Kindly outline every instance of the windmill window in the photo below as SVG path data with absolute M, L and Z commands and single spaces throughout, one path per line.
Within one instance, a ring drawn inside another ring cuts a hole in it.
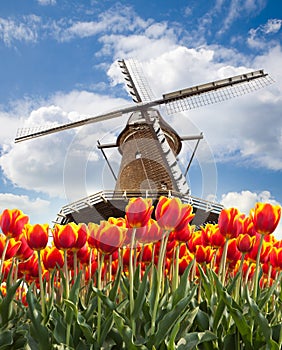
M 135 154 L 135 159 L 140 159 L 141 158 L 141 154 L 138 150 Z

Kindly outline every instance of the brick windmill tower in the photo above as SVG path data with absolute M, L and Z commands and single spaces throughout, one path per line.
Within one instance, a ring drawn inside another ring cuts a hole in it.
M 134 60 L 122 60 L 118 62 L 125 79 L 126 84 L 135 104 L 125 108 L 118 109 L 112 112 L 65 124 L 31 128 L 19 129 L 15 141 L 20 142 L 26 140 L 88 124 L 119 117 L 124 114 L 129 115 L 128 121 L 114 143 L 102 145 L 99 141 L 97 146 L 102 152 L 116 180 L 115 188 L 110 190 L 104 190 L 64 206 L 58 214 L 56 222 L 62 224 L 70 222 L 98 222 L 111 216 L 117 217 L 124 216 L 124 210 L 129 198 L 138 196 L 149 197 L 156 201 L 161 195 L 178 197 L 185 203 L 192 204 L 196 215 L 193 220 L 194 224 L 199 225 L 208 222 L 216 222 L 222 206 L 216 203 L 193 197 L 186 179 L 187 172 L 200 141 L 203 137 L 202 134 L 194 136 L 181 136 L 164 120 L 158 108 L 164 104 L 168 114 L 195 108 L 222 101 L 235 97 L 268 85 L 273 81 L 263 70 L 256 71 L 205 84 L 192 87 L 165 94 L 159 99 L 154 99 L 149 86 L 144 78 L 141 68 Z M 196 140 L 195 148 L 184 174 L 180 168 L 177 160 L 183 141 Z M 122 156 L 118 175 L 116 176 L 105 154 L 105 148 L 117 147 Z

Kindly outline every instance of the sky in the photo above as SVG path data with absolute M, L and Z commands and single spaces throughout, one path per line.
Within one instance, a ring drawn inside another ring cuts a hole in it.
M 282 205 L 282 51 L 282 0 L 223 0 L 131 1 L 25 0 L 12 0 L 0 2 L 0 210 L 7 208 L 19 208 L 29 215 L 32 223 L 52 223 L 63 205 L 100 191 L 114 189 L 114 181 L 100 151 L 96 148 L 98 139 L 102 143 L 114 142 L 128 119 L 127 115 L 114 119 L 14 144 L 17 129 L 51 123 L 64 123 L 108 112 L 132 104 L 117 63 L 118 59 L 135 59 L 139 61 L 149 85 L 157 99 L 165 93 L 264 68 L 275 82 L 267 87 L 249 94 L 223 102 L 174 114 L 161 113 L 165 120 L 182 136 L 194 135 L 203 132 L 204 138 L 201 142 L 187 177 L 193 196 L 213 200 L 227 207 L 237 206 L 245 214 L 259 201 Z M 184 142 L 179 159 L 182 169 L 186 167 L 195 143 Z M 120 156 L 117 150 L 106 151 L 113 168 L 117 169 Z M 282 223 L 274 234 L 282 239 Z

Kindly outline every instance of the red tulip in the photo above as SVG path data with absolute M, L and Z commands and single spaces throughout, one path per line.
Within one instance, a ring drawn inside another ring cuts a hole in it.
M 59 249 L 62 250 L 66 250 L 74 248 L 78 237 L 78 232 L 77 225 L 72 222 L 65 225 L 62 225 L 56 224 L 52 232 L 55 246 Z
M 27 224 L 24 229 L 24 233 L 28 244 L 30 248 L 36 251 L 37 251 L 41 250 L 45 248 L 48 242 L 49 225 L 47 224 L 37 224 L 33 225 Z
M 151 217 L 152 212 L 153 210 L 152 201 L 151 199 L 138 197 L 139 198 L 132 198 L 130 199 L 128 204 L 125 209 L 126 216 L 125 217 L 127 224 L 128 227 L 137 228 L 146 226 Z
M 19 240 L 21 243 L 21 244 L 16 254 L 16 256 L 18 259 L 23 261 L 28 259 L 32 256 L 34 252 L 33 249 L 31 249 L 27 243 L 27 241 L 24 234 L 22 234 L 19 239 Z
M 227 256 L 227 260 L 229 263 L 232 262 L 237 262 L 241 257 L 241 252 L 238 250 L 235 237 L 228 242 Z
M 191 206 L 188 204 L 183 204 L 179 198 L 169 198 L 161 196 L 158 203 L 156 207 L 155 213 L 156 219 L 161 228 L 168 231 L 172 231 L 177 228 L 180 230 L 192 220 L 193 216 Z
M 201 245 L 200 245 L 196 247 L 195 256 L 196 261 L 200 264 L 204 263 L 208 263 L 211 261 L 213 254 L 213 252 L 210 246 L 205 247 Z
M 174 237 L 176 241 L 185 243 L 188 242 L 192 235 L 194 231 L 195 227 L 196 226 L 190 226 L 192 225 L 188 224 L 181 230 L 178 230 L 178 229 L 174 231 Z
M 156 220 L 152 219 L 150 219 L 147 224 L 146 229 L 146 230 L 143 236 L 139 241 L 143 243 L 147 243 L 159 241 L 162 237 L 163 233 L 162 229 L 161 229 Z
M 223 209 L 220 214 L 219 216 L 218 223 L 219 229 L 221 234 L 228 239 L 232 238 L 236 238 L 238 236 L 237 225 L 237 220 L 244 214 L 241 214 L 237 208 L 231 208 L 227 209 Z
M 16 238 L 21 234 L 24 227 L 29 221 L 29 219 L 27 215 L 23 214 L 23 212 L 17 209 L 11 209 L 13 210 L 5 209 L 0 216 L 0 226 L 3 233 L 7 238 Z
M 254 228 L 257 233 L 264 235 L 268 235 L 274 232 L 279 222 L 281 215 L 281 207 L 278 205 L 273 205 L 269 203 L 257 203 L 255 207 L 251 212 L 251 216 L 254 224 Z
M 239 235 L 236 239 L 237 247 L 240 252 L 245 253 L 249 252 L 252 248 L 255 242 L 255 236 L 251 236 L 248 234 L 239 234 Z
M 209 238 L 210 240 L 210 245 L 215 248 L 223 247 L 225 243 L 225 238 L 220 232 L 218 225 L 213 225 L 213 227 L 211 230 Z
M 96 232 L 94 232 L 95 236 L 93 238 L 93 242 L 95 246 L 101 253 L 106 254 L 111 254 L 116 250 L 123 245 L 125 238 L 126 229 L 122 227 L 119 227 L 115 225 L 113 225 L 106 221 L 101 221 L 100 225 Z M 91 234 L 91 229 L 90 231 L 90 236 Z
M 43 252 L 42 260 L 45 268 L 46 269 L 49 271 L 51 271 L 55 269 L 56 268 L 62 268 L 64 264 L 64 260 L 63 253 L 58 249 L 54 246 L 52 247 L 46 247 L 46 248 Z
M 21 242 L 16 240 L 13 238 L 9 239 L 9 240 L 7 249 L 4 260 L 8 260 L 16 256 L 17 252 L 19 249 L 21 245 Z M 2 234 L 0 234 L 0 257 L 2 256 L 3 252 L 6 242 L 7 238 Z

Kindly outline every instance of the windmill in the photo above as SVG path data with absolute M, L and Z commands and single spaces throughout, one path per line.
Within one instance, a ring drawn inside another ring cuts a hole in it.
M 222 207 L 222 205 L 192 196 L 186 177 L 189 168 L 201 139 L 203 135 L 180 136 L 161 116 L 160 107 L 165 106 L 168 114 L 200 107 L 233 98 L 269 85 L 273 80 L 262 70 L 255 71 L 208 83 L 191 87 L 165 94 L 159 99 L 155 99 L 138 63 L 133 60 L 122 60 L 117 61 L 124 76 L 127 87 L 135 104 L 111 112 L 63 124 L 19 129 L 14 142 L 19 142 L 81 126 L 115 118 L 125 115 L 129 115 L 128 121 L 115 142 L 108 144 L 102 144 L 98 140 L 98 147 L 105 158 L 115 179 L 116 183 L 114 190 L 104 190 L 64 206 L 58 214 L 56 222 L 62 224 L 70 222 L 98 222 L 111 216 L 118 217 L 124 215 L 124 210 L 129 198 L 138 196 L 149 197 L 157 200 L 161 195 L 178 197 L 185 203 L 189 203 L 193 205 L 195 216 L 192 223 L 199 225 L 205 222 L 216 222 Z M 183 141 L 195 140 L 196 144 L 190 160 L 184 173 L 182 172 L 177 160 Z M 119 172 L 115 174 L 106 156 L 105 149 L 117 146 L 122 156 Z

